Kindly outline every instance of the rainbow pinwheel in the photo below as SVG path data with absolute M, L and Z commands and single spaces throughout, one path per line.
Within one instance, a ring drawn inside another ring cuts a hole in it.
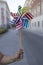
M 17 15 L 16 15 L 13 13 L 11 13 L 11 15 L 15 20 L 16 18 L 15 26 L 16 24 L 16 30 L 20 30 L 20 48 L 22 48 L 22 28 L 25 27 L 27 28 L 28 27 L 28 23 L 32 18 L 33 20 L 33 15 L 29 12 L 25 10 L 24 11 L 22 14 L 21 6 L 19 6 L 18 9 Z M 24 9 L 26 9 L 25 7 Z M 27 9 L 28 11 L 28 8 Z
M 14 14 L 16 13 L 11 13 L 11 14 L 15 20 L 16 17 L 16 24 L 15 22 L 16 26 L 16 30 L 18 30 L 23 27 L 25 26 L 27 28 L 28 27 L 28 23 L 32 18 L 33 20 L 33 16 L 30 12 L 23 10 L 26 11 L 22 13 L 21 8 L 21 6 L 19 6 L 18 9 L 18 11 L 16 15 Z M 24 9 L 26 9 L 25 7 Z M 27 8 L 27 10 L 28 10 L 28 9 Z

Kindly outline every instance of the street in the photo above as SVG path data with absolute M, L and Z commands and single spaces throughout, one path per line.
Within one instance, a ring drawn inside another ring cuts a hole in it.
M 24 57 L 22 61 L 21 59 L 21 61 L 10 64 L 8 65 L 43 65 L 43 36 L 40 36 L 28 31 L 24 29 L 22 32 L 22 40 L 23 44 L 22 42 L 24 53 Z M 5 34 L 0 36 L 0 51 L 6 55 L 12 55 L 16 54 L 20 47 L 20 37 L 19 32 L 21 31 L 17 31 L 13 29 L 11 30 L 10 30 L 6 33 Z

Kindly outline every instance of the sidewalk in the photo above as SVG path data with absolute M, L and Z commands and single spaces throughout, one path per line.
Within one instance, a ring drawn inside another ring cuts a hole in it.
M 30 32 L 31 32 L 40 36 L 43 36 L 43 31 L 38 31 L 27 29 L 26 30 Z
M 39 31 L 35 31 L 29 30 L 31 32 L 40 36 L 43 36 L 43 32 Z

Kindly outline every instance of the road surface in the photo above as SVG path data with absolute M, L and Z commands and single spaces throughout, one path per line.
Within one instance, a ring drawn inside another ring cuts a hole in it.
M 43 65 L 43 36 L 40 36 L 33 33 L 29 31 L 25 30 L 23 30 L 22 33 L 22 39 L 24 52 L 24 59 L 22 61 L 18 62 L 16 62 L 8 65 Z M 20 37 L 19 32 L 21 31 L 17 31 L 13 29 L 12 30 L 8 30 L 10 31 L 5 34 L 0 36 L 0 51 L 6 55 L 12 55 L 16 54 L 16 53 L 20 47 L 19 45 L 20 43 L 19 39 L 20 41 Z

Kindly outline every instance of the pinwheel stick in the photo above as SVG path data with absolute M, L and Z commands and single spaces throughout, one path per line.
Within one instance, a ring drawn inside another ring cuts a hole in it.
M 20 30 L 20 47 L 22 50 L 22 27 Z

